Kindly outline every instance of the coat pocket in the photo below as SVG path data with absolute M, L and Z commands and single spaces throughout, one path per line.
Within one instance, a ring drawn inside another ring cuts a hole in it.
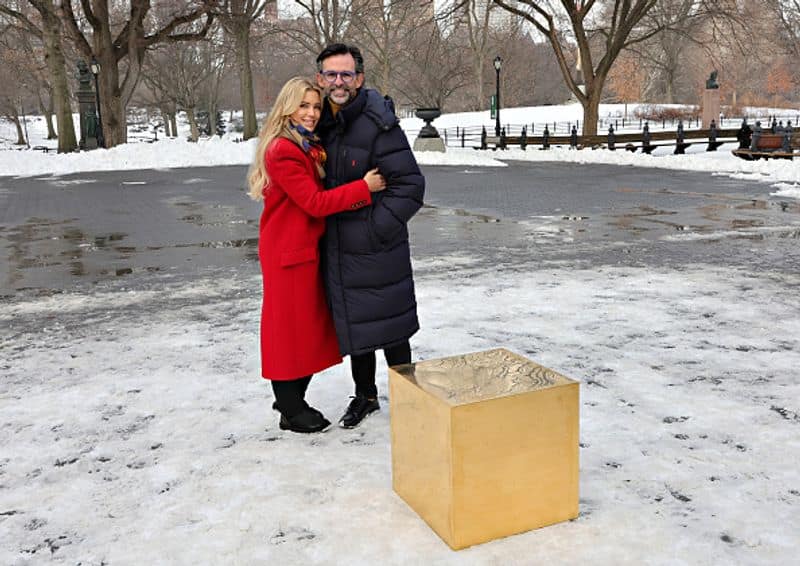
M 319 251 L 317 247 L 307 247 L 309 248 L 304 248 L 282 252 L 280 258 L 280 263 L 281 267 L 287 267 L 295 265 L 318 260 L 319 256 Z

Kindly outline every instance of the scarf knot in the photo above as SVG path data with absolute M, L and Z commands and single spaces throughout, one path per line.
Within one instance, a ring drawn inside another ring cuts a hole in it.
M 306 153 L 310 156 L 316 167 L 320 179 L 325 179 L 325 174 L 324 166 L 327 159 L 327 155 L 322 145 L 318 136 L 299 124 L 296 125 L 289 122 L 284 132 L 284 136 L 293 141 Z

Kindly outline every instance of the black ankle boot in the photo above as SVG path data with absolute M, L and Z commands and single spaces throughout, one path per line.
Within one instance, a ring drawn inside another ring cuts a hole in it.
M 332 423 L 324 417 L 321 412 L 309 406 L 308 406 L 299 413 L 291 417 L 281 414 L 279 425 L 280 429 L 301 433 L 310 433 L 321 432 L 327 429 Z

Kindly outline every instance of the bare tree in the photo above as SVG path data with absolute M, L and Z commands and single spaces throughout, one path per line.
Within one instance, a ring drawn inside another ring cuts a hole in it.
M 154 16 L 148 17 L 151 10 L 151 0 L 129 0 L 127 18 L 120 21 L 113 19 L 108 0 L 80 0 L 80 16 L 73 11 L 73 2 L 66 0 L 61 3 L 63 20 L 78 52 L 88 59 L 95 58 L 100 64 L 99 85 L 102 114 L 102 125 L 107 148 L 127 142 L 125 111 L 141 75 L 141 70 L 147 49 L 163 42 L 176 42 L 202 39 L 206 34 L 214 18 L 205 5 L 194 0 L 173 9 L 172 18 L 160 22 Z M 195 25 L 205 17 L 202 27 Z
M 283 84 L 291 77 L 299 75 L 312 75 L 314 68 L 313 64 L 316 53 L 312 54 L 302 45 L 283 33 L 277 31 L 277 25 L 285 22 L 265 22 L 254 31 L 259 34 L 259 41 L 254 42 L 252 53 L 254 75 L 254 84 L 256 111 L 268 110 Z M 228 83 L 221 85 L 223 90 L 232 86 Z M 280 52 L 280 56 L 275 55 Z
M 309 53 L 315 55 L 328 45 L 344 41 L 350 23 L 353 0 L 292 0 L 292 4 L 301 10 L 302 15 L 291 22 L 282 22 L 278 30 L 301 45 Z
M 471 76 L 468 67 L 463 59 L 463 51 L 460 46 L 449 38 L 445 38 L 434 21 L 430 21 L 414 30 L 407 39 L 408 55 L 397 69 L 396 89 L 412 104 L 418 107 L 436 107 L 444 109 L 447 99 L 470 82 Z
M 535 0 L 492 0 L 504 9 L 531 23 L 551 43 L 567 86 L 584 108 L 583 135 L 596 135 L 599 107 L 605 83 L 612 66 L 622 49 L 645 40 L 660 31 L 661 27 L 642 28 L 640 24 L 649 11 L 657 4 L 658 0 L 616 0 L 602 4 L 592 0 L 555 0 L 551 2 Z M 573 71 L 571 54 L 576 45 L 583 74 L 585 89 L 580 89 Z M 571 33 L 563 33 L 566 26 Z
M 456 30 L 457 32 L 463 30 L 466 34 L 471 55 L 474 91 L 474 102 L 470 109 L 475 110 L 485 108 L 486 100 L 484 92 L 484 84 L 490 45 L 491 33 L 491 15 L 499 9 L 497 5 L 487 0 L 467 0 L 462 6 Z
M 789 53 L 793 55 L 796 62 L 800 57 L 800 0 L 771 0 L 774 12 L 777 16 L 781 28 L 780 33 L 783 44 Z
M 745 25 L 734 2 L 727 0 L 660 0 L 645 19 L 645 24 L 654 27 L 661 26 L 663 30 L 649 40 L 633 45 L 627 50 L 637 55 L 641 65 L 649 70 L 648 94 L 667 103 L 677 102 L 679 97 L 678 89 L 683 86 L 683 101 L 696 95 L 696 84 L 687 84 L 685 78 L 692 75 L 687 72 L 687 62 L 695 62 L 699 59 L 703 59 L 706 67 L 719 65 L 722 41 L 728 38 L 741 36 L 751 24 Z
M 628 104 L 634 102 L 641 102 L 646 78 L 645 72 L 639 60 L 633 53 L 627 52 L 623 52 L 612 69 L 609 75 L 609 85 L 615 93 L 617 101 L 624 103 L 624 116 L 627 120 L 628 114 Z
M 349 42 L 359 45 L 369 61 L 370 71 L 369 77 L 378 90 L 388 95 L 392 88 L 395 66 L 399 64 L 407 49 L 408 36 L 422 23 L 433 19 L 433 12 L 431 3 L 418 0 L 353 0 L 352 5 L 352 17 L 348 32 Z
M 13 76 L 17 80 L 6 80 L 0 81 L 0 114 L 12 123 L 15 127 L 17 135 L 16 145 L 24 145 L 29 144 L 22 120 L 24 116 L 25 102 L 30 99 L 30 85 L 27 80 L 29 76 L 28 66 L 30 62 L 25 55 L 10 45 L 16 42 L 13 36 L 18 34 L 22 31 L 12 29 L 6 25 L 3 35 L 3 41 L 0 41 L 0 62 L 4 71 L 8 72 L 9 77 Z
M 28 0 L 28 4 L 36 10 L 38 18 L 34 19 L 21 10 L 14 9 L 4 4 L 0 4 L 0 13 L 12 18 L 25 30 L 44 44 L 44 58 L 49 76 L 48 81 L 56 116 L 56 121 L 58 132 L 58 153 L 74 151 L 78 148 L 72 113 L 64 52 L 61 44 L 62 34 L 62 26 L 53 0 Z
M 266 6 L 277 0 L 205 0 L 208 7 L 219 19 L 226 33 L 233 39 L 239 77 L 239 82 L 244 125 L 243 136 L 245 140 L 257 136 L 258 132 L 255 109 L 250 51 L 250 43 L 251 27 L 262 15 Z
M 217 69 L 217 65 L 225 65 L 221 59 L 212 59 L 211 65 L 206 52 L 212 48 L 205 42 L 190 45 L 162 44 L 157 47 L 145 63 L 144 82 L 156 95 L 157 100 L 172 102 L 185 111 L 190 127 L 190 141 L 198 141 L 200 134 L 200 130 L 195 116 L 202 94 L 202 85 Z

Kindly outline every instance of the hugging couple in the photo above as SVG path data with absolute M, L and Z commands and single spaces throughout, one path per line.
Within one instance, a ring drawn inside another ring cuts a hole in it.
M 260 131 L 258 147 L 248 177 L 251 198 L 264 201 L 259 227 L 259 255 L 263 279 L 261 334 L 262 377 L 271 381 L 281 429 L 304 433 L 322 432 L 332 424 L 320 411 L 306 404 L 305 395 L 313 374 L 341 362 L 344 355 L 350 355 L 355 392 L 338 425 L 351 429 L 380 407 L 375 379 L 377 350 L 383 350 L 388 366 L 411 363 L 410 337 L 419 329 L 410 256 L 407 223 L 423 204 L 425 182 L 389 98 L 364 86 L 364 61 L 358 48 L 338 43 L 325 48 L 317 58 L 317 72 L 314 81 L 298 77 L 286 82 Z

